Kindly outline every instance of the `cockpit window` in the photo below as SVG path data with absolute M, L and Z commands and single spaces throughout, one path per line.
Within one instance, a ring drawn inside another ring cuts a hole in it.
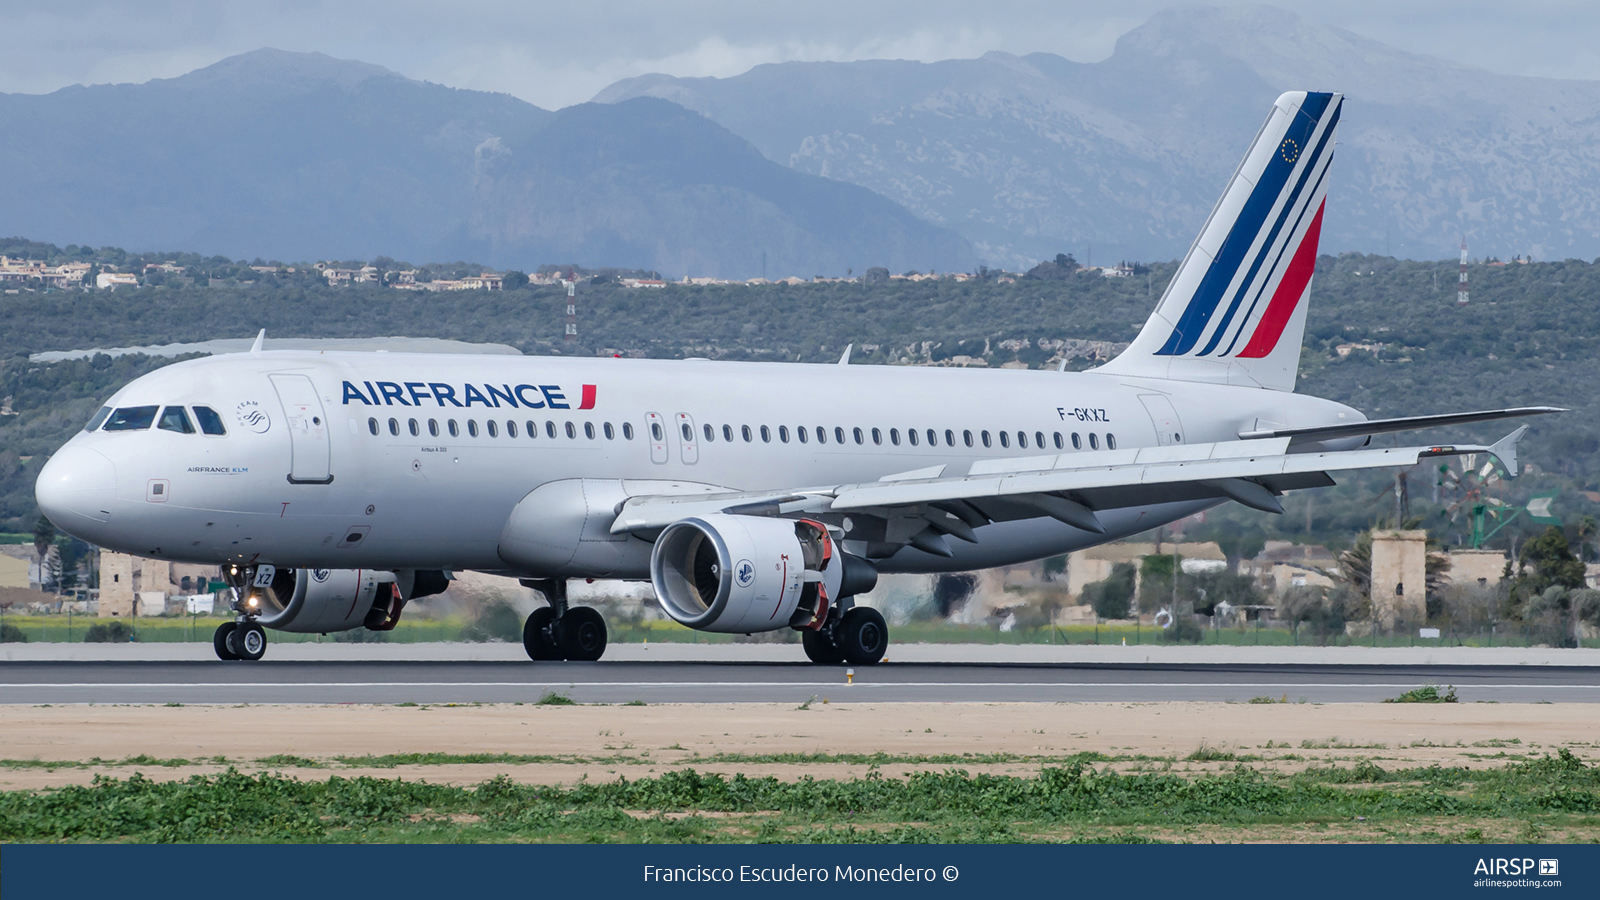
M 183 407 L 169 406 L 164 409 L 157 425 L 158 429 L 171 431 L 186 434 L 192 434 L 195 430 L 189 418 L 187 413 Z
M 104 431 L 119 431 L 146 430 L 153 424 L 159 406 L 145 406 L 118 408 L 109 417 L 104 426 Z
M 202 432 L 208 435 L 225 435 L 226 431 L 221 416 L 211 408 L 203 406 L 195 406 L 193 410 Z
M 93 432 L 99 427 L 112 412 L 111 407 L 101 407 L 85 427 L 85 432 Z

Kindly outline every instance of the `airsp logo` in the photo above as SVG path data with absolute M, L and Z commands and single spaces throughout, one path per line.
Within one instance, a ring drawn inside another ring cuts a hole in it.
M 753 564 L 747 559 L 742 559 L 736 564 L 735 571 L 736 582 L 742 588 L 747 588 L 752 584 L 755 578 L 755 570 Z
M 236 418 L 240 426 L 258 434 L 267 432 L 271 424 L 270 418 L 257 401 L 243 401 L 236 408 Z
M 331 570 L 325 569 L 317 569 L 312 572 L 313 579 L 318 583 L 325 583 L 329 578 L 331 574 Z

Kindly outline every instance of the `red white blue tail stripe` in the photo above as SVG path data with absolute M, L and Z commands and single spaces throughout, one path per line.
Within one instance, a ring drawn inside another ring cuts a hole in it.
M 1304 319 L 1304 301 L 1315 266 L 1342 94 L 1292 91 L 1280 97 L 1135 344 L 1106 370 L 1186 380 L 1222 381 L 1291 390 Z M 1280 346 L 1295 359 L 1278 359 Z M 1272 365 L 1249 363 L 1274 358 Z

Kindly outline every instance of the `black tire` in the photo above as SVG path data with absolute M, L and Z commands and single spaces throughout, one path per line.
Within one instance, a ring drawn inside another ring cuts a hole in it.
M 885 655 L 888 642 L 888 630 L 883 616 L 876 610 L 869 607 L 855 607 L 845 614 L 835 634 L 835 639 L 848 663 L 865 666 L 878 664 Z
M 844 653 L 833 640 L 829 632 L 825 630 L 802 629 L 802 646 L 811 662 L 818 664 L 841 664 L 844 660 Z
M 535 609 L 526 619 L 523 634 L 523 644 L 530 659 L 537 661 L 558 660 L 562 658 L 557 645 L 547 629 L 554 617 L 554 610 L 547 606 Z
M 605 650 L 607 642 L 607 628 L 603 617 L 596 609 L 585 607 L 571 607 L 557 623 L 556 636 L 563 655 L 569 661 L 595 661 L 600 659 Z
M 266 633 L 260 625 L 253 622 L 248 622 L 237 626 L 226 641 L 237 659 L 248 661 L 260 660 L 264 655 L 267 645 Z
M 229 640 L 238 623 L 229 621 L 222 624 L 214 631 L 213 643 L 216 654 L 220 660 L 229 661 L 236 661 L 238 657 L 231 648 Z

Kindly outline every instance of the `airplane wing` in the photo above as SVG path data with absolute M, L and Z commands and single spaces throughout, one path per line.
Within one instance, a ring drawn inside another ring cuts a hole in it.
M 1266 429 L 1239 433 L 1239 437 L 1244 440 L 1290 437 L 1292 447 L 1310 443 L 1356 436 L 1383 434 L 1561 412 L 1567 411 L 1557 407 L 1541 406 L 1361 421 L 1355 423 L 1298 428 Z
M 974 528 L 991 522 L 1048 516 L 1086 530 L 1103 533 L 1096 511 L 1196 499 L 1230 499 L 1264 511 L 1283 512 L 1277 497 L 1290 490 L 1333 485 L 1332 471 L 1414 466 L 1424 458 L 1485 452 L 1501 460 L 1509 474 L 1517 472 L 1516 445 L 1529 428 L 1525 424 L 1493 445 L 1431 445 L 1318 452 L 1291 452 L 1292 436 L 1189 445 L 1086 452 L 980 461 L 962 476 L 944 476 L 944 466 L 893 475 L 877 482 L 763 492 L 733 492 L 684 496 L 635 496 L 623 503 L 610 531 L 647 536 L 684 517 L 717 513 L 842 519 L 847 513 L 857 520 L 851 536 L 887 544 L 908 544 L 947 556 L 943 535 L 976 542 Z

